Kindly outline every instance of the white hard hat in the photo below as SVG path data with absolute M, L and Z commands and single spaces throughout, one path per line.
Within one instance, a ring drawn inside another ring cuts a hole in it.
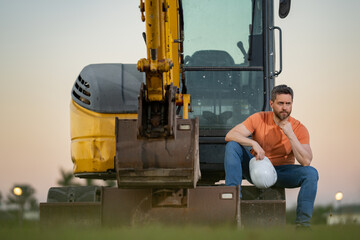
M 264 188 L 268 188 L 275 184 L 277 180 L 277 175 L 276 171 L 274 167 L 268 158 L 266 157 L 265 156 L 263 160 L 258 160 L 257 161 L 255 157 L 250 160 L 249 166 L 250 174 L 250 176 L 252 181 L 255 186 L 262 189 Z

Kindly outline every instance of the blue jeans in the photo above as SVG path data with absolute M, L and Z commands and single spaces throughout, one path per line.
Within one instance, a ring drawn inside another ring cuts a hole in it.
M 273 187 L 288 188 L 295 188 L 300 187 L 297 202 L 296 219 L 296 223 L 306 226 L 309 226 L 313 211 L 314 203 L 317 191 L 318 173 L 316 169 L 310 166 L 292 165 L 283 165 L 274 167 L 277 173 L 277 181 Z M 233 141 L 227 143 L 225 153 L 225 171 L 226 175 L 225 180 L 225 184 L 231 186 L 236 186 L 241 184 L 243 178 L 247 179 L 250 182 L 252 182 L 250 177 L 249 168 L 249 162 L 254 156 L 245 148 L 238 143 Z

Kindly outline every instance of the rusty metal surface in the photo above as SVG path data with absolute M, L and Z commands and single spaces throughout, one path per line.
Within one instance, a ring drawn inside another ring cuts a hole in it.
M 188 202 L 187 199 L 188 190 L 187 192 L 187 189 L 180 188 L 182 189 L 152 189 L 152 208 L 165 207 L 186 207 Z
M 253 186 L 242 186 L 241 189 L 242 194 L 241 207 L 241 213 L 242 225 L 247 226 L 266 226 L 281 225 L 286 224 L 286 210 L 285 189 L 281 188 L 276 188 L 260 189 Z
M 51 187 L 48 192 L 47 201 L 48 203 L 55 202 L 100 202 L 101 196 L 101 191 L 102 193 L 101 187 L 95 186 L 71 186 L 67 187 Z
M 118 187 L 174 187 L 178 188 L 183 187 L 194 187 L 200 175 L 199 164 L 198 135 L 199 137 L 198 126 L 198 119 L 177 119 L 175 123 L 177 127 L 176 134 L 176 138 L 145 139 L 137 137 L 137 120 L 124 120 L 116 119 L 116 157 L 115 164 L 117 175 Z M 189 128 L 183 130 L 184 126 Z
M 240 226 L 264 226 L 281 225 L 286 223 L 286 212 L 285 193 L 284 189 L 272 188 L 263 191 L 252 186 L 242 186 L 242 193 L 243 200 L 238 201 L 239 191 L 238 187 L 228 186 L 200 186 L 191 189 L 185 188 L 162 188 L 153 189 L 149 188 L 137 189 L 109 188 L 105 187 L 101 188 L 101 202 L 62 202 L 40 203 L 40 217 L 42 225 L 60 225 L 113 226 L 138 225 L 158 222 L 168 224 L 224 224 L 228 223 Z
M 258 195 L 253 194 L 260 191 L 254 187 L 245 187 L 246 191 L 242 192 L 244 197 L 250 200 L 240 200 L 240 209 L 237 208 L 239 201 L 235 198 L 239 195 L 236 187 L 222 186 L 209 186 L 207 187 L 199 187 L 192 189 L 165 189 L 161 192 L 160 189 L 125 189 L 105 188 L 103 194 L 103 209 L 102 214 L 103 224 L 113 226 L 128 224 L 142 224 L 152 222 L 159 222 L 169 224 L 220 224 L 231 223 L 246 226 L 262 226 L 281 225 L 286 223 L 286 216 L 285 199 L 282 199 L 282 193 L 284 193 L 284 189 L 268 189 L 265 195 L 266 200 L 259 200 L 265 196 L 262 192 Z M 271 196 L 275 197 L 272 199 L 267 199 Z
M 241 210 L 241 197 L 240 199 L 241 193 L 241 186 L 239 185 L 237 186 L 236 187 L 236 197 L 235 195 L 236 201 L 236 224 L 238 228 L 242 227 Z
M 134 224 L 136 223 L 142 214 L 148 212 L 151 207 L 151 189 L 129 189 L 107 188 L 103 188 L 102 211 L 102 221 L 103 225 L 108 226 L 118 226 Z
M 162 196 L 168 195 L 169 199 L 159 197 L 160 189 L 104 189 L 103 196 L 103 222 L 105 225 L 140 224 L 152 222 L 173 223 L 179 224 L 196 223 L 200 224 L 234 222 L 235 220 L 235 201 L 236 187 L 198 187 L 194 189 L 168 189 L 167 193 L 175 193 L 181 195 L 167 194 Z M 233 199 L 221 199 L 221 193 L 232 194 Z
M 40 203 L 40 217 L 41 225 L 44 226 L 50 225 L 53 226 L 65 225 L 72 226 L 101 226 L 101 207 L 102 207 L 100 202 L 81 202 L 63 203 L 57 202 L 55 203 Z
M 137 127 L 138 129 L 137 134 L 139 138 L 149 138 L 170 137 L 174 137 L 176 133 L 176 96 L 177 88 L 172 83 L 166 88 L 165 101 L 148 101 L 146 86 L 145 87 L 144 82 L 141 86 L 138 101 L 138 116 Z
M 245 200 L 241 202 L 241 212 L 242 224 L 245 226 L 265 226 L 282 225 L 286 224 L 286 207 L 285 200 Z
M 275 188 L 275 187 L 264 189 L 260 189 L 253 186 L 241 186 L 242 198 L 243 202 L 245 200 L 285 200 L 285 190 L 282 188 Z

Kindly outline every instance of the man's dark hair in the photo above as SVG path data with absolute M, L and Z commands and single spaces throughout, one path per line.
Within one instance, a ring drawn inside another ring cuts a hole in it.
M 271 94 L 271 100 L 274 101 L 275 101 L 277 95 L 282 94 L 290 94 L 292 98 L 293 101 L 293 98 L 294 94 L 292 89 L 286 85 L 279 85 L 277 86 L 276 86 L 272 89 Z

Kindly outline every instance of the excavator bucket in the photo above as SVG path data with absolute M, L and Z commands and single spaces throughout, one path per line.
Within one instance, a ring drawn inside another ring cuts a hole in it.
M 120 119 L 116 118 L 115 128 L 116 138 L 116 155 L 115 164 L 118 186 L 121 188 L 131 187 L 132 188 L 145 187 L 158 188 L 190 188 L 195 187 L 197 182 L 200 177 L 199 158 L 199 145 L 198 141 L 199 137 L 198 119 L 175 119 L 176 133 L 171 137 L 167 137 L 150 139 L 138 138 L 137 120 L 133 119 Z

